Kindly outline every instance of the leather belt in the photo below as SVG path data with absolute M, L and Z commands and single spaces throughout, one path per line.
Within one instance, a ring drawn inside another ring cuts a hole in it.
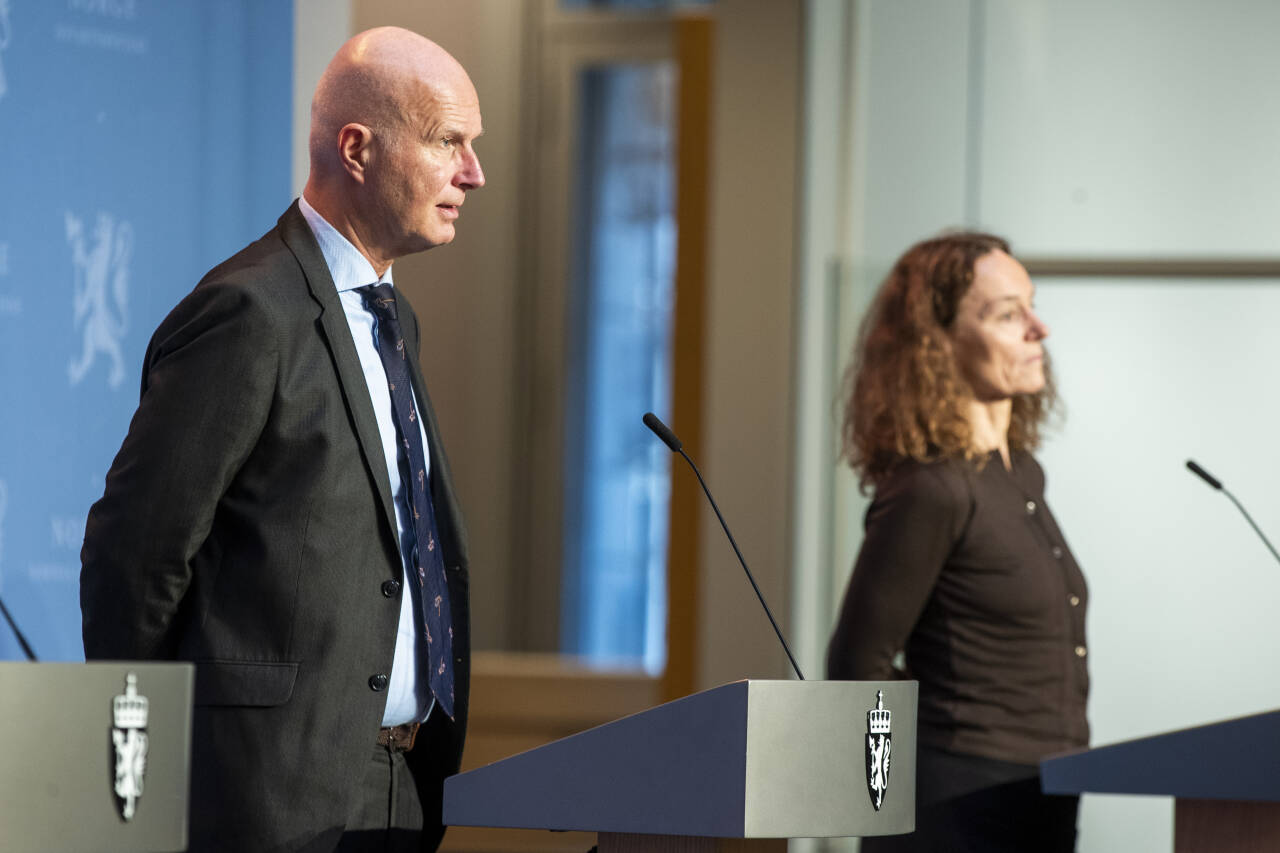
M 407 752 L 412 749 L 421 723 L 413 722 L 390 727 L 382 727 L 379 731 L 376 744 L 387 748 L 393 752 Z

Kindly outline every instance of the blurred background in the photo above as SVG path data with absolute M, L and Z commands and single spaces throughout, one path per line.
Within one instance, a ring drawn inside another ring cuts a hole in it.
M 671 424 L 703 471 L 809 677 L 821 677 L 826 639 L 858 545 L 866 499 L 836 457 L 841 375 L 866 301 L 896 256 L 917 239 L 959 225 L 1006 235 L 1034 277 L 1066 412 L 1041 451 L 1050 502 L 1090 583 L 1091 720 L 1096 744 L 1278 707 L 1280 569 L 1231 505 L 1182 468 L 1191 457 L 1220 477 L 1268 532 L 1279 532 L 1275 317 L 1280 317 L 1279 5 L 1267 0 L 794 0 L 470 0 L 0 0 L 0 594 L 44 660 L 81 660 L 77 580 L 84 518 L 129 423 L 149 332 L 209 267 L 270 227 L 304 185 L 309 98 L 323 65 L 352 32 L 393 23 L 433 37 L 462 61 L 479 89 L 486 133 L 477 146 L 489 183 L 469 200 L 452 246 L 398 261 L 396 277 L 424 323 L 423 362 L 471 531 L 477 679 L 468 765 L 730 679 L 787 677 L 787 663 L 690 471 L 640 424 L 649 409 Z M 1166 799 L 1087 796 L 1081 814 L 1081 851 L 1171 850 L 1172 806 Z M 587 849 L 576 836 L 449 833 L 453 849 Z M 0 629 L 0 659 L 20 659 L 19 645 Z M 852 842 L 793 842 L 794 849 L 853 849 Z

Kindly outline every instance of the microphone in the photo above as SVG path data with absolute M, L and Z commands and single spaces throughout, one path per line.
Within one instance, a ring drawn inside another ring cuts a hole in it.
M 805 680 L 791 651 L 764 597 L 747 565 L 737 544 L 727 524 L 696 465 L 683 449 L 682 443 L 668 427 L 650 411 L 643 416 L 643 422 L 670 449 L 684 458 L 694 472 L 726 535 L 791 664 L 799 680 Z
M 1187 468 L 1216 490 L 1222 491 L 1236 506 L 1279 563 L 1280 555 L 1240 502 L 1222 485 L 1221 481 L 1214 477 L 1202 467 L 1192 460 L 1188 459 L 1185 464 Z
M 682 443 L 666 425 L 650 411 L 644 415 L 642 419 L 645 425 L 659 437 L 674 453 L 682 453 Z
M 0 598 L 0 612 L 8 624 L 19 643 L 28 660 L 34 663 L 37 659 L 30 645 L 12 617 L 2 598 Z
M 1223 490 L 1222 483 L 1210 474 L 1193 460 L 1186 460 L 1186 467 L 1195 474 L 1204 480 L 1209 485 L 1216 490 Z

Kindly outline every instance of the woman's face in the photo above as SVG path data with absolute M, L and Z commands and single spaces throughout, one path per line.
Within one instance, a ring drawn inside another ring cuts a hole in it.
M 995 249 L 975 262 L 973 282 L 960 301 L 950 333 L 958 365 L 980 401 L 987 402 L 1008 399 L 1016 395 L 1038 393 L 1045 384 L 1043 340 L 1050 331 L 1033 310 L 1034 286 L 1022 265 L 1005 252 Z

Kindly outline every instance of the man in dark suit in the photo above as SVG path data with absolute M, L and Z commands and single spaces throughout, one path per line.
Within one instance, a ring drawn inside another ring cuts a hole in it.
M 450 242 L 465 194 L 485 182 L 472 143 L 482 130 L 477 95 L 463 68 L 436 44 L 403 29 L 382 28 L 359 34 L 341 48 L 320 80 L 312 105 L 311 172 L 304 194 L 265 236 L 207 274 L 156 330 L 146 354 L 139 407 L 87 523 L 80 584 L 86 658 L 188 660 L 196 663 L 190 850 L 435 849 L 441 835 L 442 779 L 458 769 L 466 722 L 469 661 L 467 552 L 464 531 L 426 387 L 417 363 L 420 326 L 390 278 L 394 258 Z

